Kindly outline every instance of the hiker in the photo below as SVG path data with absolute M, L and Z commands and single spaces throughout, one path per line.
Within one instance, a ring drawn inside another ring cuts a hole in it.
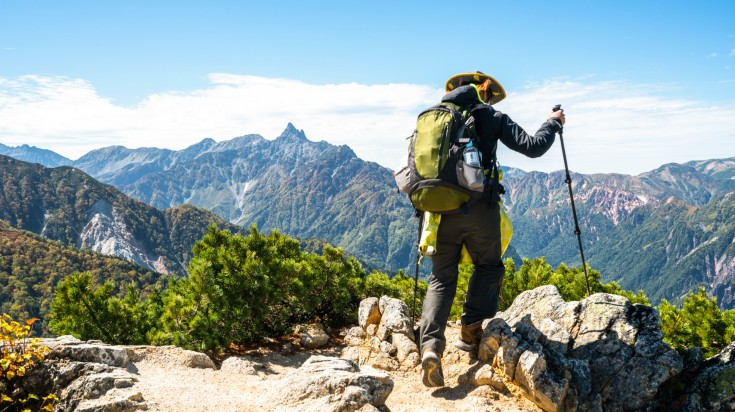
M 504 191 L 496 179 L 489 189 L 485 189 L 480 199 L 468 205 L 459 213 L 443 214 L 438 228 L 435 253 L 432 257 L 432 271 L 425 300 L 419 330 L 424 386 L 439 387 L 444 385 L 441 358 L 446 345 L 445 330 L 456 291 L 460 260 L 464 246 L 474 265 L 474 271 L 469 281 L 461 319 L 461 333 L 456 345 L 459 349 L 470 352 L 478 346 L 482 333 L 483 320 L 491 318 L 497 313 L 499 295 L 505 270 L 501 257 L 500 220 L 500 196 Z M 533 158 L 543 155 L 555 142 L 555 135 L 566 121 L 562 110 L 552 111 L 535 135 L 529 135 L 507 115 L 495 110 L 492 106 L 506 97 L 504 89 L 494 78 L 480 72 L 456 74 L 446 82 L 446 94 L 442 99 L 442 103 L 452 103 L 461 107 L 473 107 L 472 112 L 483 169 L 490 170 L 494 167 L 496 146 L 499 141 L 512 150 Z

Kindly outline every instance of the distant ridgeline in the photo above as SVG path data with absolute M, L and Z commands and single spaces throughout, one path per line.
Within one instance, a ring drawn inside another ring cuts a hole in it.
M 390 170 L 372 162 L 361 161 L 349 147 L 308 140 L 304 133 L 290 124 L 275 141 L 254 134 L 220 142 L 206 139 L 181 151 L 154 148 L 129 149 L 117 146 L 94 150 L 70 164 L 97 179 L 114 186 L 125 194 L 161 209 L 188 204 L 212 211 L 226 221 L 246 227 L 253 223 L 265 233 L 275 229 L 300 239 L 321 239 L 357 257 L 368 266 L 392 272 L 398 269 L 410 270 L 415 259 L 416 220 L 404 195 L 397 193 Z M 715 296 L 724 308 L 735 307 L 735 158 L 668 164 L 637 176 L 619 174 L 572 175 L 575 198 L 588 265 L 601 272 L 603 281 L 617 281 L 625 290 L 644 290 L 654 304 L 662 298 L 675 302 L 699 285 Z M 527 172 L 505 167 L 504 202 L 515 228 L 511 244 L 521 257 L 545 256 L 550 264 L 580 265 L 564 173 Z M 18 149 L 0 145 L 0 153 L 50 166 L 64 164 L 53 152 L 25 146 Z M 38 229 L 28 229 L 58 240 L 59 237 L 73 238 L 73 231 L 63 236 L 51 237 L 46 234 L 61 231 L 52 219 L 23 222 Z M 168 265 L 184 264 L 184 248 L 173 254 L 159 253 Z M 73 203 L 76 214 L 90 209 L 93 203 Z M 141 219 L 137 231 L 151 230 L 148 226 L 164 226 Z M 21 174 L 10 171 L 15 186 L 22 187 Z M 164 248 L 165 236 L 153 248 Z M 0 204 L 0 219 L 7 203 Z M 165 222 L 164 211 L 156 222 Z

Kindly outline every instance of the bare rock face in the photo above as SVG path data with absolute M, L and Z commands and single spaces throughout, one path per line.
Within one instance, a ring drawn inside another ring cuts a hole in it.
M 91 217 L 79 234 L 77 247 L 87 248 L 101 253 L 120 257 L 149 269 L 164 273 L 169 273 L 163 262 L 163 257 L 152 254 L 145 248 L 140 239 L 136 239 L 127 226 L 120 212 L 110 203 L 106 200 L 100 199 L 88 210 Z
M 545 286 L 520 294 L 508 309 L 486 323 L 478 355 L 481 360 L 494 363 L 541 408 L 546 411 L 644 410 L 652 404 L 655 396 L 662 384 L 683 370 L 682 358 L 664 342 L 657 313 L 652 307 L 631 304 L 625 297 L 607 294 L 596 294 L 578 302 L 564 302 L 554 286 Z
M 420 363 L 419 351 L 415 341 L 412 325 L 407 306 L 401 300 L 384 296 L 379 299 L 374 297 L 365 299 L 361 302 L 358 314 L 358 321 L 359 325 L 348 330 L 344 340 L 348 346 L 342 351 L 342 357 L 351 360 L 360 365 L 369 365 L 375 368 L 388 371 L 403 370 L 411 370 Z
M 347 412 L 382 407 L 393 389 L 393 381 L 388 374 L 366 366 L 362 371 L 353 361 L 322 356 L 312 356 L 298 369 L 290 373 L 281 380 L 282 384 L 273 403 L 280 406 L 275 410 L 285 410 Z

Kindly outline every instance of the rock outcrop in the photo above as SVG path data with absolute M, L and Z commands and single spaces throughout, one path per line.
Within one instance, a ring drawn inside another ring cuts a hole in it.
M 657 313 L 651 306 L 632 304 L 624 297 L 608 294 L 595 294 L 579 302 L 564 302 L 554 286 L 546 286 L 521 293 L 508 309 L 486 323 L 479 351 L 479 358 L 496 366 L 525 392 L 544 411 L 608 410 L 637 411 L 650 407 L 661 385 L 682 371 L 683 365 L 682 358 L 664 342 Z
M 347 331 L 344 342 L 349 346 L 342 352 L 342 357 L 353 361 L 360 365 L 369 365 L 375 368 L 388 371 L 403 370 L 411 370 L 420 363 L 419 351 L 415 341 L 412 323 L 408 314 L 408 309 L 404 302 L 383 295 L 380 299 L 372 297 L 363 300 L 360 305 L 358 313 L 358 325 Z

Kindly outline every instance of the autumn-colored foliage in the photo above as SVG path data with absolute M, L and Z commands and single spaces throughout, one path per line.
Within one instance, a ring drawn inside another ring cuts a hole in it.
M 21 381 L 32 368 L 42 362 L 49 349 L 39 344 L 39 338 L 29 338 L 31 325 L 39 319 L 29 319 L 24 326 L 12 319 L 8 314 L 3 314 L 0 320 L 0 411 L 29 411 L 34 410 L 53 411 L 58 398 L 55 394 L 51 393 L 41 396 L 21 391 L 19 396 L 16 389 L 20 387 Z

